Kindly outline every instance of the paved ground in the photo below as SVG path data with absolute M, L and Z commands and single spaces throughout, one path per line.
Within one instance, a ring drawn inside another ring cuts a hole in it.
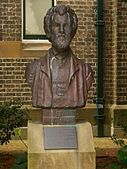
M 94 138 L 95 147 L 96 151 L 96 169 L 100 169 L 104 168 L 105 169 L 109 169 L 109 165 L 115 160 L 116 162 L 116 158 L 115 158 L 117 151 L 120 147 L 121 146 L 118 146 L 112 142 L 111 138 L 107 138 L 107 137 L 105 138 Z M 18 154 L 21 154 L 27 151 L 27 149 L 23 143 L 19 140 L 13 140 L 7 145 L 0 146 L 0 169 L 11 169 L 11 168 L 13 165 Z M 25 144 L 27 144 L 27 142 L 28 141 L 24 140 Z M 127 139 L 126 142 L 127 144 Z
M 9 153 L 10 154 L 15 153 L 13 154 L 18 153 L 22 153 L 26 151 L 27 151 L 27 149 L 25 145 L 19 140 L 13 140 L 11 141 L 10 142 L 10 143 L 6 145 L 0 145 L 0 153 Z M 24 142 L 27 146 L 27 141 L 25 140 L 24 141 Z
M 120 147 L 121 146 L 119 146 L 114 143 L 113 142 L 110 137 L 107 137 L 103 138 L 94 138 L 94 142 L 96 151 L 96 156 L 116 156 L 116 154 L 118 150 Z
M 97 156 L 108 155 L 114 155 L 116 152 L 120 147 L 121 146 L 118 146 L 112 142 L 114 141 L 110 140 L 112 139 L 108 137 L 102 138 L 98 138 L 94 137 L 94 142 Z M 23 143 L 19 140 L 13 140 L 7 145 L 3 145 L 1 146 L 0 144 L 0 153 L 21 153 L 27 151 L 27 149 Z M 24 141 L 27 146 L 27 142 L 25 139 Z

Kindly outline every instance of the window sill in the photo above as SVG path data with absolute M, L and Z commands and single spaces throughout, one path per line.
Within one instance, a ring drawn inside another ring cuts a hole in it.
M 23 41 L 22 44 L 22 49 L 25 50 L 31 50 L 29 51 L 36 50 L 34 51 L 39 50 L 43 50 L 41 51 L 46 50 L 47 50 L 51 47 L 51 43 L 47 40 L 43 41 L 36 41 L 32 40 L 34 41 Z
M 47 41 L 42 41 L 44 42 L 40 41 L 29 41 L 31 42 L 27 41 L 23 41 L 22 43 L 22 47 L 23 57 L 37 57 L 41 55 L 41 56 L 44 55 L 45 55 L 45 54 L 50 47 L 51 47 L 51 43 Z

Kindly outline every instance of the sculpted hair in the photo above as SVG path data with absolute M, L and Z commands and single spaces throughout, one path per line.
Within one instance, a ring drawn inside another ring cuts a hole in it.
M 69 7 L 69 6 L 62 5 L 58 5 L 56 6 L 55 6 L 51 8 L 47 11 L 46 16 L 44 18 L 44 29 L 47 36 L 50 42 L 51 42 L 51 33 L 52 23 L 53 17 L 57 12 L 60 16 L 61 15 L 67 14 L 70 18 L 71 24 L 71 34 L 72 38 L 73 38 L 76 32 L 78 25 L 78 20 L 77 16 L 74 11 L 74 10 Z

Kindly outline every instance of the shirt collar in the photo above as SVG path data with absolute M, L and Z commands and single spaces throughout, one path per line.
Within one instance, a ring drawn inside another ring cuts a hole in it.
M 67 52 L 66 50 L 65 52 L 65 56 L 62 58 L 59 57 L 59 52 L 55 51 L 52 47 L 49 52 L 50 52 L 50 56 L 51 58 L 55 57 L 57 61 L 58 60 L 62 60 L 70 58 L 71 54 L 72 53 L 70 47 Z

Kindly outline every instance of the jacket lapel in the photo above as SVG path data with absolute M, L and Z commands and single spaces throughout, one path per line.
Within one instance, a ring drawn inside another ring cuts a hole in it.
M 72 53 L 71 55 L 70 66 L 70 70 L 69 81 L 69 85 L 70 83 L 73 78 L 73 77 L 75 74 L 79 69 L 79 65 L 74 55 Z
M 42 56 L 41 63 L 41 71 L 47 75 L 49 79 L 51 78 L 50 67 L 49 56 L 49 52 L 48 55 L 47 55 L 43 57 Z

